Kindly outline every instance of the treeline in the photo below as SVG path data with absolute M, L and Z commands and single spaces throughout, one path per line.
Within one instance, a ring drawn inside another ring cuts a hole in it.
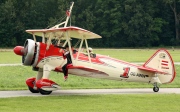
M 143 47 L 166 46 L 179 46 L 180 44 L 180 0 L 75 0 L 71 18 L 71 25 L 81 27 L 96 33 L 102 36 L 102 39 L 92 40 L 89 41 L 90 46 L 95 47 L 117 48 L 124 47 Z M 31 29 L 39 29 L 51 27 L 60 22 L 65 16 L 65 12 L 70 5 L 71 0 L 6 0 L 0 0 L 0 47 L 13 47 L 17 45 L 23 45 L 25 40 L 28 38 L 32 38 L 32 35 L 27 34 L 24 30 Z

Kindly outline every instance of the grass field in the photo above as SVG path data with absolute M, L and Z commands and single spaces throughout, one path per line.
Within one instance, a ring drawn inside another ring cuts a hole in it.
M 155 49 L 94 49 L 94 53 L 96 53 L 110 56 L 111 57 L 126 61 L 131 62 L 144 62 L 148 60 L 156 51 Z M 0 54 L 0 64 L 11 63 L 21 63 L 21 56 L 15 55 L 13 51 L 12 50 L 9 50 L 5 51 L 1 51 Z M 168 50 L 172 56 L 173 60 L 176 62 L 180 62 L 180 49 L 176 49 L 174 50 L 170 49 Z
M 180 103 L 180 95 L 174 94 L 151 94 L 127 95 L 123 94 L 125 95 L 83 95 L 59 96 L 33 97 L 29 97 L 7 98 L 1 98 L 0 101 L 0 111 L 3 112 L 179 112 L 180 110 L 179 101 Z

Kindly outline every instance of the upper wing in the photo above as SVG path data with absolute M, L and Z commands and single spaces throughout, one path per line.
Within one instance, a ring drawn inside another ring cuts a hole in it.
M 34 35 L 42 37 L 44 34 L 44 37 L 49 38 L 51 37 L 52 39 L 58 37 L 60 37 L 65 38 L 66 36 L 80 39 L 83 38 L 90 39 L 103 38 L 99 35 L 84 29 L 77 27 L 71 26 L 69 27 L 58 28 L 46 29 L 38 29 L 26 30 L 27 33 L 34 34 Z

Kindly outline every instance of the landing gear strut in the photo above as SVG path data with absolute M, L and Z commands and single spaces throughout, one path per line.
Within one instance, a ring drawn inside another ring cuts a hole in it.
M 154 83 L 153 91 L 156 92 L 160 91 L 159 90 L 159 88 L 157 84 L 157 83 L 158 82 Z

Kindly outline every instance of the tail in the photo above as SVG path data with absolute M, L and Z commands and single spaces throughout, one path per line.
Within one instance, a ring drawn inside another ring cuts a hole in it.
M 174 79 L 176 74 L 175 70 L 174 63 L 171 56 L 167 50 L 163 49 L 160 49 L 156 51 L 149 59 L 143 66 L 143 67 L 148 68 L 156 69 L 158 71 L 162 71 L 162 73 L 158 72 L 157 74 L 159 79 L 161 82 L 162 83 L 171 83 Z

